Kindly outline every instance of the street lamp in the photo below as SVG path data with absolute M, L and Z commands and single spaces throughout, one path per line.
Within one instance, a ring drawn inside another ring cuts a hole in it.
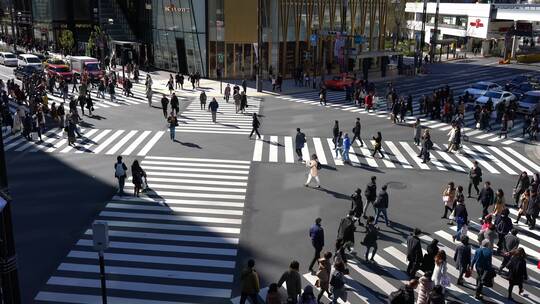
M 262 87 L 262 77 L 261 73 L 262 69 L 261 62 L 262 52 L 261 54 L 262 48 L 262 26 L 261 21 L 262 23 L 262 0 L 258 0 L 257 9 L 257 60 L 256 83 L 256 88 L 257 92 L 262 92 L 263 88 Z

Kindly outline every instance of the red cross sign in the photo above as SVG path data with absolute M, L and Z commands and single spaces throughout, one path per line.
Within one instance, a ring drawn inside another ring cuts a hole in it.
M 474 22 L 470 22 L 470 26 L 472 26 L 478 28 L 483 27 L 484 25 L 481 21 L 480 19 L 476 19 L 476 21 Z

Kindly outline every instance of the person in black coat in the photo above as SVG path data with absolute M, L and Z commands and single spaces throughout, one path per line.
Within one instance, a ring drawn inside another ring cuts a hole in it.
M 364 192 L 364 194 L 366 198 L 366 203 L 364 207 L 363 214 L 364 219 L 367 219 L 367 209 L 370 204 L 371 204 L 372 206 L 376 199 L 377 194 L 376 177 L 377 176 L 372 176 L 371 178 L 371 182 L 368 183 Z
M 495 225 L 498 236 L 497 251 L 499 254 L 502 253 L 504 245 L 504 240 L 506 236 L 513 228 L 512 220 L 509 217 L 509 213 L 510 213 L 508 208 L 505 208 L 501 213 L 501 214 L 496 217 L 495 221 Z
M 355 220 L 353 211 L 349 211 L 348 215 L 341 220 L 338 228 L 338 232 L 337 239 L 342 240 L 342 244 L 350 250 L 351 246 L 354 246 L 354 235 L 356 228 L 354 224 Z
M 420 229 L 415 228 L 412 235 L 409 236 L 407 240 L 407 255 L 408 265 L 406 271 L 410 278 L 414 278 L 416 273 L 420 266 L 422 261 L 422 253 L 421 242 L 419 236 L 421 233 Z
M 425 253 L 423 257 L 421 269 L 425 272 L 433 272 L 433 270 L 435 266 L 435 257 L 439 250 L 438 243 L 440 242 L 436 239 L 433 239 L 431 243 L 427 246 L 426 251 L 426 255 Z
M 378 220 L 381 215 L 383 215 L 385 219 L 385 223 L 388 228 L 390 225 L 387 213 L 387 211 L 389 204 L 389 197 L 387 191 L 387 185 L 383 185 L 381 188 L 381 192 L 379 192 L 379 193 L 376 200 L 373 205 L 376 210 L 375 223 L 376 226 L 378 224 Z
M 523 294 L 523 282 L 528 279 L 527 275 L 526 260 L 525 261 L 526 255 L 524 249 L 521 247 L 516 250 L 512 252 L 512 256 L 508 265 L 509 272 L 508 273 L 509 286 L 508 289 L 508 299 L 512 299 L 512 294 L 513 288 L 516 284 L 519 288 L 519 294 Z
M 457 285 L 463 285 L 463 276 L 465 272 L 469 269 L 471 262 L 471 247 L 469 243 L 469 239 L 468 236 L 464 235 L 461 240 L 462 244 L 461 244 L 456 248 L 454 256 L 454 260 L 456 264 L 456 267 L 459 271 L 459 276 L 457 281 Z
M 482 180 L 482 171 L 480 167 L 479 168 L 478 163 L 479 162 L 475 161 L 473 163 L 473 167 L 470 169 L 469 174 L 468 196 L 470 199 L 471 197 L 471 192 L 472 186 L 474 186 L 478 197 L 480 191 L 478 187 L 479 184 Z
M 519 199 L 526 189 L 528 189 L 530 185 L 530 180 L 528 175 L 527 172 L 522 172 L 518 179 L 517 183 L 515 187 L 514 195 L 514 199 L 516 208 L 518 207 Z
M 260 122 L 256 113 L 253 113 L 252 126 L 252 130 L 249 136 L 250 139 L 254 133 L 256 133 L 258 137 L 258 139 L 261 139 L 261 135 L 260 135 L 258 130 L 260 126 Z
M 531 195 L 529 201 L 528 207 L 526 213 L 526 217 L 529 224 L 529 228 L 530 230 L 534 230 L 535 228 L 536 220 L 539 214 L 540 210 L 540 197 L 536 191 L 531 191 Z
M 358 187 L 355 192 L 351 195 L 351 209 L 354 213 L 354 218 L 355 216 L 358 220 L 359 227 L 364 225 L 361 222 L 361 218 L 363 211 L 363 205 L 362 194 L 361 196 L 362 190 Z
M 340 133 L 339 123 L 336 119 L 333 127 L 332 130 L 334 146 L 334 149 L 336 149 L 338 142 L 339 133 Z
M 495 195 L 493 190 L 490 186 L 490 182 L 486 181 L 484 185 L 484 187 L 480 192 L 477 201 L 481 203 L 483 208 L 482 213 L 482 218 L 489 214 L 488 208 L 494 203 L 494 201 Z
M 371 248 L 373 248 L 372 255 L 370 261 L 374 262 L 374 257 L 377 251 L 378 245 L 377 247 L 378 230 L 373 223 L 374 221 L 374 217 L 370 216 L 367 218 L 366 229 L 366 234 L 362 242 L 362 245 L 366 246 L 366 249 L 365 260 L 368 261 L 368 257 L 370 249 Z

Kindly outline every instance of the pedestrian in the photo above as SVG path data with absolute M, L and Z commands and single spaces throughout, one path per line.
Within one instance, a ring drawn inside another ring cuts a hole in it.
M 247 81 L 244 79 L 243 78 L 241 85 L 243 89 L 243 92 L 246 93 L 247 93 Z
M 302 294 L 299 299 L 298 303 L 301 304 L 317 304 L 317 302 L 313 292 L 313 288 L 311 285 L 307 285 L 304 289 L 303 293 Z
M 230 84 L 227 84 L 227 85 L 224 92 L 224 98 L 228 104 L 230 98 L 231 90 Z
M 179 81 L 181 89 L 181 90 L 185 90 L 183 89 L 184 79 L 185 79 L 183 74 L 180 74 Z
M 315 251 L 312 259 L 310 263 L 308 268 L 311 273 L 313 273 L 313 267 L 316 261 L 320 260 L 320 255 L 322 250 L 324 246 L 324 230 L 321 225 L 322 218 L 317 218 L 314 223 L 311 227 L 309 231 L 309 236 L 311 240 L 312 245 Z
M 503 190 L 502 189 L 498 189 L 495 195 L 495 200 L 493 210 L 491 214 L 495 217 L 497 217 L 502 214 L 502 212 L 506 209 L 507 209 Z
M 443 286 L 439 285 L 435 285 L 431 291 L 429 295 L 429 304 L 446 304 L 444 290 Z
M 266 304 L 282 304 L 281 297 L 279 293 L 277 284 L 275 283 L 271 283 L 268 288 L 268 290 L 266 298 Z M 252 303 L 256 303 L 258 302 L 254 302 Z
M 521 195 L 520 200 L 517 217 L 514 223 L 517 224 L 523 215 L 526 215 L 528 208 L 528 207 L 530 200 L 530 193 L 531 195 L 530 189 L 526 189 L 524 193 Z M 528 223 L 529 222 L 525 223 L 528 224 Z
M 171 97 L 170 103 L 172 112 L 176 115 L 174 116 L 178 115 L 179 111 L 179 100 L 175 93 L 173 93 Z
M 152 88 L 147 86 L 146 93 L 146 95 L 149 107 L 152 107 L 153 97 L 153 92 Z
M 441 215 L 441 219 L 447 219 L 447 216 L 449 210 L 452 214 L 454 202 L 456 194 L 456 190 L 454 182 L 449 182 L 442 194 L 442 199 L 444 206 L 444 213 L 442 217 Z
M 364 219 L 367 219 L 367 211 L 368 207 L 371 203 L 372 207 L 377 197 L 377 195 L 376 176 L 372 176 L 370 182 L 368 183 L 364 192 L 364 194 L 366 198 L 366 205 L 364 206 L 363 215 Z M 374 216 L 376 212 L 374 206 Z
M 327 100 L 326 96 L 327 94 L 327 90 L 325 86 L 324 85 L 320 88 L 319 93 L 319 101 L 320 105 L 322 105 L 326 106 L 327 104 Z
M 508 299 L 513 301 L 512 295 L 513 291 L 513 287 L 517 285 L 519 289 L 518 291 L 519 295 L 522 295 L 524 291 L 523 286 L 523 282 L 528 279 L 527 272 L 527 266 L 525 250 L 521 246 L 511 252 L 511 256 L 510 261 L 507 266 L 509 270 L 508 275 L 509 284 L 508 291 Z
M 338 229 L 337 239 L 340 240 L 344 247 L 348 249 L 350 252 L 354 252 L 354 234 L 356 230 L 354 214 L 353 210 L 349 211 L 347 216 L 341 219 Z
M 241 95 L 235 90 L 234 89 L 233 98 L 235 105 L 235 110 L 237 114 L 240 110 L 241 99 Z
M 180 75 L 178 71 L 175 76 L 175 89 L 179 89 L 177 88 L 181 87 L 180 84 Z
M 412 234 L 408 237 L 407 242 L 407 258 L 408 264 L 406 272 L 410 278 L 414 278 L 418 269 L 420 268 L 423 256 L 422 255 L 421 240 L 420 242 L 419 236 L 421 233 L 421 229 L 415 228 Z
M 342 133 L 340 130 L 336 138 L 334 138 L 335 142 L 335 149 L 334 147 L 335 153 L 335 158 L 333 158 L 337 160 L 340 156 L 342 159 L 343 149 L 343 142 Z
M 471 267 L 475 267 L 477 273 L 476 278 L 476 287 L 475 298 L 479 300 L 483 298 L 482 291 L 485 284 L 489 285 L 490 281 L 492 282 L 493 278 L 491 273 L 492 271 L 492 254 L 491 245 L 489 240 L 485 239 L 481 242 L 481 247 L 475 251 L 475 254 L 472 260 Z
M 169 99 L 167 98 L 165 94 L 163 94 L 161 101 L 161 106 L 163 113 L 164 117 L 167 118 L 168 110 Z
M 426 129 L 423 136 L 422 137 L 422 146 L 419 157 L 423 158 L 422 159 L 422 163 L 426 163 L 429 162 L 430 158 L 430 154 L 429 150 L 432 148 L 433 144 L 431 140 L 431 136 L 428 129 Z
M 493 189 L 491 188 L 491 184 L 488 180 L 484 183 L 484 187 L 480 192 L 478 196 L 477 201 L 480 202 L 483 208 L 482 213 L 482 218 L 483 218 L 489 213 L 488 208 L 494 203 L 495 195 Z
M 302 149 L 303 149 L 306 142 L 306 138 L 304 133 L 302 133 L 300 128 L 297 128 L 296 131 L 297 131 L 295 139 L 295 150 L 298 157 L 298 161 L 303 162 L 303 158 Z
M 456 233 L 453 237 L 455 242 L 456 239 L 460 240 L 462 237 L 462 235 L 467 235 L 466 230 L 468 230 L 468 214 L 466 206 L 464 203 L 464 199 L 462 194 L 463 188 L 460 184 L 458 187 L 458 193 L 457 198 L 453 207 L 453 214 L 454 220 L 457 225 L 456 229 Z
M 446 252 L 443 250 L 439 250 L 439 251 L 435 257 L 435 267 L 433 271 L 432 280 L 435 286 L 436 285 L 440 285 L 444 288 L 448 288 L 450 285 L 450 280 L 447 273 L 447 269 Z
M 361 126 L 360 119 L 358 116 L 356 119 L 355 125 L 352 130 L 354 135 L 352 140 L 351 143 L 354 143 L 357 138 L 359 141 L 360 147 L 363 147 L 364 144 L 361 138 Z
M 205 110 L 206 109 L 206 105 L 207 97 L 204 91 L 202 91 L 199 98 L 200 100 L 200 104 L 201 110 Z
M 109 83 L 108 92 L 110 96 L 110 102 L 114 102 L 115 98 L 115 86 L 114 82 L 110 81 L 112 82 Z
M 335 120 L 335 122 L 332 129 L 333 140 L 332 138 L 334 145 L 334 149 L 335 151 L 338 145 L 338 138 L 340 134 L 339 121 Z
M 252 303 L 253 304 L 259 303 L 258 300 L 258 294 L 260 289 L 259 280 L 258 274 L 254 268 L 256 262 L 252 259 L 249 259 L 246 268 L 242 270 L 240 277 L 241 291 L 240 304 L 245 304 L 247 298 L 250 298 Z
M 254 132 L 255 133 L 256 133 L 258 137 L 259 141 L 261 138 L 261 136 L 258 130 L 260 126 L 260 121 L 259 121 L 257 113 L 253 113 L 252 125 L 252 129 L 250 134 L 249 136 L 250 140 Z
M 363 211 L 363 209 L 362 190 L 358 187 L 353 194 L 351 196 L 351 209 L 354 213 L 354 216 L 358 221 L 359 226 L 363 226 L 362 222 L 361 224 L 361 219 Z
M 426 247 L 426 252 L 423 257 L 422 260 L 420 269 L 425 272 L 429 272 L 433 273 L 433 271 L 435 267 L 435 258 L 439 250 L 438 243 L 440 242 L 436 239 L 433 239 L 430 244 Z
M 344 278 L 346 270 L 343 262 L 338 262 L 334 264 L 334 271 L 331 276 L 330 281 L 331 290 L 332 296 L 332 304 L 338 303 L 338 299 L 340 299 L 347 303 L 347 293 L 345 285 Z
M 343 144 L 342 157 L 344 163 L 347 164 L 351 164 L 350 158 L 349 157 L 349 153 L 351 146 L 351 141 L 349 137 L 348 133 L 345 133 L 343 140 Z
M 416 303 L 414 304 L 429 304 L 429 296 L 434 286 L 433 282 L 431 278 L 431 277 L 433 273 L 430 271 L 426 272 L 424 272 L 423 276 L 418 279 L 419 283 L 418 287 L 419 287 Z
M 529 188 L 530 184 L 530 180 L 528 175 L 525 171 L 520 174 L 517 183 L 513 190 L 514 194 L 513 196 L 514 198 L 515 206 L 517 207 L 518 205 L 518 201 L 523 193 Z
M 288 298 L 288 303 L 293 304 L 298 304 L 298 297 L 301 293 L 301 276 L 299 273 L 299 262 L 295 261 L 291 261 L 290 265 L 288 270 L 284 272 L 277 283 L 278 286 L 282 286 L 285 282 Z
M 413 136 L 415 145 L 418 146 L 420 145 L 421 134 L 422 130 L 422 126 L 420 120 L 420 118 L 417 118 L 416 121 L 413 126 L 414 130 Z
M 74 120 L 69 119 L 68 123 L 66 127 L 67 129 L 68 145 L 71 146 L 75 146 L 76 136 L 76 124 L 72 121 Z
M 382 135 L 380 131 L 378 133 L 377 131 L 377 136 L 373 136 L 374 146 L 373 144 L 374 148 L 372 155 L 372 157 L 375 157 L 375 154 L 378 152 L 380 154 L 381 158 L 384 158 L 384 155 L 381 149 L 382 149 Z
M 319 171 L 321 167 L 316 154 L 312 154 L 311 156 L 311 160 L 308 162 L 306 162 L 306 166 L 310 168 L 310 171 L 308 172 L 308 176 L 307 180 L 304 187 L 308 187 L 312 179 L 316 179 L 315 180 L 317 184 L 317 188 L 321 188 L 319 176 Z
M 245 113 L 245 111 L 248 106 L 247 100 L 247 96 L 245 92 L 241 92 L 240 97 L 240 111 L 241 113 Z
M 418 279 L 414 278 L 399 288 L 395 291 L 390 293 L 388 300 L 388 303 L 395 304 L 414 304 L 415 302 L 414 291 L 419 285 Z
M 143 176 L 145 175 L 144 171 L 140 166 L 138 160 L 134 160 L 131 167 L 132 175 L 132 182 L 134 186 L 134 195 L 135 197 L 139 197 L 139 193 L 142 188 L 143 180 Z
M 409 94 L 407 98 L 406 105 L 406 109 L 409 113 L 410 111 L 410 115 L 413 116 L 413 99 L 411 94 Z
M 539 214 L 540 210 L 540 194 L 539 196 L 537 190 L 532 190 L 531 193 L 526 214 L 527 221 L 529 226 L 529 230 L 534 230 L 535 228 L 536 220 Z
M 471 256 L 471 246 L 469 243 L 469 238 L 466 234 L 461 239 L 461 243 L 456 249 L 454 255 L 454 260 L 456 264 L 456 267 L 459 272 L 457 281 L 457 285 L 463 285 L 463 276 L 468 273 L 470 276 Z
M 365 259 L 366 263 L 368 260 L 368 256 L 371 248 L 374 248 L 373 249 L 370 260 L 368 261 L 374 262 L 374 257 L 376 253 L 378 248 L 377 244 L 378 234 L 378 229 L 375 227 L 374 222 L 374 217 L 370 215 L 367 219 L 366 228 L 366 233 L 362 242 L 362 243 L 366 248 Z
M 520 243 L 520 241 L 518 237 L 517 238 L 518 230 L 519 229 L 515 229 L 515 228 L 511 230 L 510 234 L 506 235 L 504 239 L 504 246 L 502 252 L 503 261 L 502 261 L 498 271 L 500 275 L 501 274 L 508 264 L 512 256 L 512 252 L 518 248 Z
M 212 98 L 212 101 L 209 103 L 208 110 L 211 112 L 212 118 L 213 123 L 216 123 L 217 109 L 218 111 L 219 105 L 216 99 L 217 98 Z
M 318 279 L 315 285 L 320 288 L 320 291 L 317 298 L 319 304 L 322 297 L 325 292 L 326 292 L 329 298 L 331 294 L 330 291 L 329 281 L 330 283 L 330 277 L 332 265 L 330 260 L 332 257 L 332 253 L 328 251 L 324 255 L 323 257 L 318 260 L 318 269 L 316 275 Z M 318 286 L 316 285 L 318 280 Z
M 478 197 L 480 191 L 478 187 L 479 184 L 482 180 L 482 171 L 478 164 L 478 161 L 475 160 L 473 163 L 473 167 L 470 169 L 469 174 L 468 196 L 468 198 L 471 198 L 471 190 L 472 186 L 474 186 Z
M 170 75 L 170 77 L 166 85 L 167 89 L 168 87 L 169 93 L 171 96 L 174 91 L 174 81 L 172 77 L 172 75 Z
M 118 180 L 118 192 L 116 192 L 120 195 L 124 195 L 124 191 L 125 179 L 127 175 L 127 166 L 123 163 L 122 158 L 122 156 L 117 156 L 117 161 L 114 165 L 115 172 L 115 176 Z
M 387 211 L 389 203 L 389 197 L 387 191 L 387 185 L 383 185 L 381 188 L 381 192 L 379 192 L 379 193 L 376 200 L 373 205 L 376 210 L 375 223 L 373 224 L 377 225 L 378 224 L 378 220 L 382 213 L 383 216 L 384 215 L 386 227 L 390 227 L 389 219 L 388 218 Z
M 89 117 L 93 117 L 93 113 L 94 109 L 93 105 L 94 105 L 91 95 L 92 94 L 88 94 L 86 100 L 86 107 L 89 113 Z
M 172 111 L 167 119 L 167 123 L 169 128 L 170 134 L 170 139 L 173 141 L 175 141 L 175 132 L 176 128 L 178 125 L 178 121 L 176 116 Z

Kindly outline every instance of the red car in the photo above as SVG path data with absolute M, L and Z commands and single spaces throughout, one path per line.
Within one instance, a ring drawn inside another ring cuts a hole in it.
M 332 79 L 323 81 L 326 87 L 327 88 L 333 90 L 343 90 L 348 86 L 353 85 L 353 86 L 360 82 L 360 80 L 357 80 L 350 76 L 334 76 Z
M 57 64 L 48 64 L 46 70 L 47 75 L 57 77 L 61 77 L 65 80 L 69 82 L 70 81 L 72 81 L 73 76 L 73 72 L 71 71 L 67 65 Z

